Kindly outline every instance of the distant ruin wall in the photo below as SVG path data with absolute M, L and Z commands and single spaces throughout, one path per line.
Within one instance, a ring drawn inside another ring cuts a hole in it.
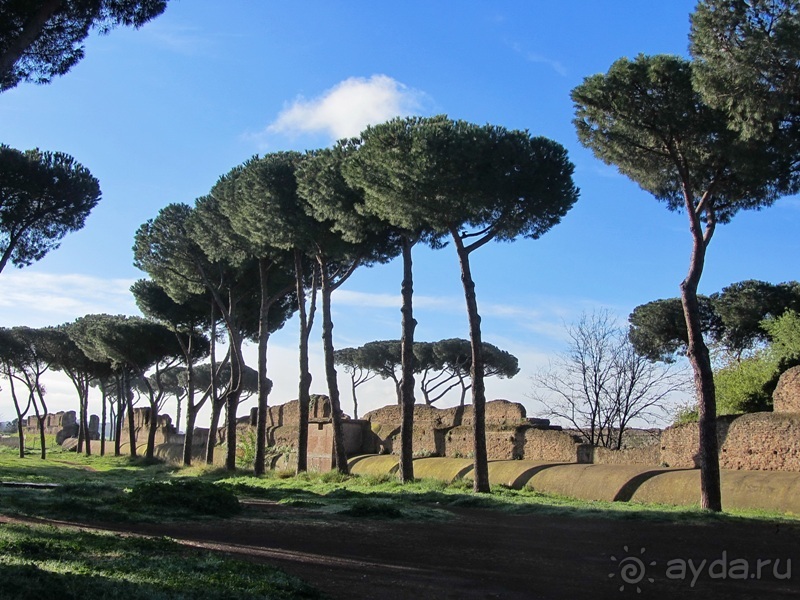
M 176 429 L 172 424 L 172 420 L 169 414 L 158 414 L 157 419 L 157 426 L 154 445 L 159 446 L 167 444 L 182 445 L 184 435 L 177 433 Z M 133 409 L 133 421 L 134 431 L 137 447 L 146 446 L 149 434 L 151 409 L 146 407 Z M 130 444 L 130 432 L 129 421 L 126 415 L 123 419 L 120 437 L 120 446 L 123 453 L 128 451 Z
M 662 462 L 660 445 L 657 441 L 649 445 L 633 448 L 626 448 L 618 450 L 603 448 L 593 448 L 591 462 L 595 464 L 622 465 L 660 465 Z
M 486 402 L 486 435 L 487 455 L 490 460 L 506 460 L 528 458 L 539 460 L 571 462 L 581 459 L 585 460 L 581 445 L 570 434 L 549 426 L 549 421 L 540 419 L 528 419 L 523 405 L 501 399 Z M 474 412 L 471 406 L 440 409 L 426 405 L 414 405 L 414 426 L 412 438 L 414 456 L 435 456 L 457 458 L 468 458 L 474 456 Z M 398 454 L 401 417 L 400 406 L 392 405 L 369 412 L 364 417 L 370 424 L 382 452 Z
M 287 426 L 296 426 L 299 422 L 299 400 L 293 400 L 282 404 L 269 407 L 267 413 L 267 425 L 270 427 Z M 330 402 L 327 396 L 312 394 L 310 399 L 309 408 L 309 420 L 329 419 L 331 415 L 331 407 Z
M 454 407 L 443 409 L 423 404 L 416 404 L 414 408 L 414 424 L 425 422 L 430 423 L 432 427 L 439 429 L 461 426 L 472 426 L 474 422 L 474 411 L 471 405 Z M 485 408 L 485 422 L 494 426 L 519 425 L 527 422 L 526 411 L 523 405 L 503 399 L 497 399 L 486 403 Z M 362 418 L 374 423 L 393 423 L 398 425 L 402 422 L 400 406 L 396 405 L 391 405 L 368 412 Z
M 565 431 L 549 425 L 548 420 L 527 418 L 524 405 L 504 400 L 486 402 L 486 433 L 487 453 L 489 460 L 518 460 L 554 463 L 594 463 L 600 465 L 631 465 L 694 468 L 699 466 L 697 456 L 699 444 L 697 423 L 675 426 L 663 430 L 630 430 L 625 433 L 622 450 L 595 448 L 585 442 L 577 431 Z M 800 412 L 787 412 L 795 398 L 800 398 L 800 368 L 782 377 L 776 396 L 775 407 L 784 411 L 720 417 L 718 423 L 721 468 L 735 470 L 800 471 Z M 423 404 L 414 406 L 413 452 L 416 457 L 435 456 L 470 460 L 474 455 L 473 411 L 471 406 L 440 409 Z M 344 420 L 347 454 L 351 456 L 362 454 L 399 454 L 401 414 L 399 405 L 390 405 L 367 413 L 364 420 Z M 267 433 L 268 453 L 272 468 L 295 468 L 299 403 L 295 400 L 284 404 L 269 407 Z M 333 463 L 330 403 L 325 396 L 313 396 L 310 411 L 309 436 L 309 458 L 312 470 L 329 470 Z M 184 436 L 176 434 L 167 415 L 160 415 L 156 444 L 182 444 Z M 135 424 L 138 443 L 142 446 L 146 442 L 149 423 L 149 409 L 136 409 Z M 254 434 L 256 410 L 236 421 L 240 441 Z M 197 429 L 194 441 L 206 440 L 208 431 Z M 127 443 L 127 420 L 121 441 Z M 219 441 L 224 442 L 225 427 L 221 427 Z M 224 452 L 216 452 L 216 458 L 224 460 Z
M 581 443 L 573 436 L 567 432 L 554 430 L 543 430 L 530 428 L 524 431 L 524 446 L 521 458 L 527 460 L 552 462 L 579 463 L 589 462 L 591 456 L 590 451 L 590 446 Z
M 60 444 L 66 439 L 78 436 L 79 428 L 75 411 L 64 411 L 50 414 L 43 417 L 45 435 L 54 435 L 56 438 L 56 443 Z M 23 421 L 24 425 L 24 432 L 26 436 L 39 436 L 39 425 L 40 417 L 34 416 L 29 417 Z M 100 439 L 100 423 L 97 415 L 91 415 L 88 426 L 90 439 L 95 440 Z
M 767 470 L 800 471 L 800 414 L 763 412 L 734 416 L 724 416 L 718 418 L 718 432 L 720 467 L 724 469 L 741 470 Z M 661 464 L 671 467 L 699 467 L 698 451 L 699 445 L 698 424 L 691 423 L 668 428 L 662 433 L 661 450 Z

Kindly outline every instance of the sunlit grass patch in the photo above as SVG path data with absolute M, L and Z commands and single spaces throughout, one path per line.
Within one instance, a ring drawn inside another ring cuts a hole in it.
M 184 546 L 165 538 L 150 538 L 93 533 L 75 530 L 11 525 L 2 525 L 0 529 L 0 579 L 3 583 L 0 595 L 9 600 L 57 597 L 63 600 L 94 598 L 124 598 L 128 600 L 180 600 L 184 599 L 217 600 L 232 598 L 251 600 L 269 598 L 284 600 L 322 597 L 318 592 L 298 579 L 270 566 L 233 559 L 223 554 Z

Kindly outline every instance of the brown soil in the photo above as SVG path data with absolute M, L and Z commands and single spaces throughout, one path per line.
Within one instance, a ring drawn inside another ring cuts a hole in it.
M 277 565 L 311 583 L 335 599 L 544 599 L 678 598 L 683 595 L 706 599 L 759 599 L 800 598 L 800 524 L 747 521 L 695 524 L 625 518 L 519 515 L 479 509 L 451 509 L 452 518 L 441 520 L 383 520 L 337 516 L 265 502 L 252 502 L 238 519 L 125 526 L 124 530 L 135 534 L 166 535 L 184 543 Z M 634 564 L 633 557 L 642 561 L 645 573 L 625 570 Z M 680 577 L 680 559 L 686 567 L 685 577 Z M 769 562 L 758 572 L 758 560 Z M 780 559 L 776 578 L 775 559 Z M 693 576 L 689 559 L 698 575 Z

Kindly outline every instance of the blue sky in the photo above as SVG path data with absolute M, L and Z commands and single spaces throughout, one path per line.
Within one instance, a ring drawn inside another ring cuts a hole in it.
M 514 352 L 523 370 L 513 381 L 487 381 L 487 395 L 523 402 L 533 416 L 540 410 L 529 398 L 531 375 L 564 346 L 564 325 L 586 311 L 607 307 L 624 321 L 633 306 L 675 294 L 688 266 L 690 242 L 685 215 L 673 214 L 577 143 L 569 91 L 593 73 L 605 72 L 617 57 L 662 53 L 687 55 L 689 19 L 695 0 L 630 0 L 387 2 L 313 0 L 297 3 L 195 0 L 171 0 L 164 14 L 138 31 L 122 29 L 86 40 L 86 59 L 49 86 L 22 85 L 0 96 L 0 142 L 21 149 L 37 147 L 71 154 L 99 179 L 104 196 L 82 230 L 65 238 L 61 247 L 30 268 L 0 273 L 0 326 L 59 324 L 91 312 L 137 313 L 127 287 L 143 274 L 131 266 L 134 231 L 169 202 L 191 202 L 208 191 L 218 177 L 256 153 L 318 148 L 399 114 L 447 114 L 452 118 L 522 129 L 555 139 L 568 149 L 582 197 L 564 220 L 541 239 L 484 247 L 475 255 L 473 267 L 486 340 Z M 711 245 L 701 291 L 709 294 L 732 282 L 753 278 L 779 282 L 798 278 L 795 258 L 800 252 L 800 201 L 788 197 L 765 211 L 739 214 L 732 223 L 719 228 Z M 335 297 L 336 344 L 340 347 L 399 336 L 399 262 L 359 271 Z M 418 340 L 468 336 L 455 252 L 415 250 Z M 280 403 L 295 397 L 296 323 L 293 319 L 272 341 L 270 360 L 275 387 L 271 402 Z M 57 377 L 47 380 L 51 410 L 70 409 L 75 403 L 68 383 Z M 393 401 L 392 385 L 376 381 L 363 389 L 361 411 Z M 313 392 L 325 393 L 318 348 Z M 9 399 L 0 395 L 0 418 L 13 417 Z M 350 407 L 346 376 L 340 375 L 345 410 Z

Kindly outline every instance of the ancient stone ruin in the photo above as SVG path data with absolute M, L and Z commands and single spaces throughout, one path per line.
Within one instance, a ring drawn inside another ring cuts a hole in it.
M 44 417 L 44 433 L 47 435 L 54 435 L 56 439 L 56 443 L 60 445 L 66 440 L 70 438 L 77 438 L 79 431 L 79 425 L 77 420 L 75 411 L 67 411 L 49 414 Z M 40 432 L 39 427 L 40 417 L 34 416 L 30 416 L 24 422 L 24 432 L 25 436 L 38 436 Z M 91 415 L 88 426 L 89 428 L 89 438 L 92 440 L 100 440 L 100 421 L 98 415 Z
M 530 460 L 554 463 L 617 464 L 697 468 L 698 430 L 696 422 L 674 426 L 663 430 L 630 430 L 625 437 L 624 447 L 619 450 L 592 447 L 575 432 L 551 425 L 547 419 L 529 418 L 523 405 L 505 400 L 494 400 L 486 403 L 486 429 L 487 453 L 490 460 Z M 718 418 L 720 464 L 723 469 L 800 471 L 800 366 L 783 373 L 775 393 L 774 411 Z M 416 457 L 437 456 L 455 458 L 471 458 L 473 454 L 473 409 L 468 406 L 441 409 L 426 405 L 416 405 L 414 411 L 413 451 Z M 346 453 L 350 456 L 369 454 L 398 454 L 401 417 L 399 405 L 390 405 L 367 413 L 362 420 L 346 417 L 343 423 Z M 298 400 L 269 407 L 267 421 L 268 467 L 289 469 L 295 466 L 298 431 Z M 334 467 L 333 438 L 330 401 L 323 395 L 314 395 L 310 405 L 308 461 L 311 470 L 326 471 Z M 184 435 L 177 432 L 168 415 L 159 415 L 156 439 L 158 456 L 172 460 L 181 460 Z M 47 432 L 67 438 L 78 433 L 74 412 L 48 415 Z M 149 429 L 149 408 L 134 409 L 134 430 L 137 446 L 145 446 Z M 257 413 L 254 408 L 250 414 L 237 420 L 238 440 L 254 439 Z M 208 439 L 208 429 L 198 428 L 194 430 L 195 456 L 201 458 Z M 123 452 L 127 451 L 129 436 L 126 418 L 121 439 Z M 216 444 L 225 444 L 225 426 L 219 428 Z M 224 460 L 224 452 L 215 455 L 220 465 Z M 28 419 L 28 428 L 38 423 Z

